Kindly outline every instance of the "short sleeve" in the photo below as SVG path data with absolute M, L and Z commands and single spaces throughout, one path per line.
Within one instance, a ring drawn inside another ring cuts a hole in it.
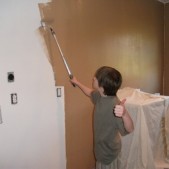
M 96 104 L 97 100 L 101 97 L 100 96 L 99 92 L 95 91 L 94 90 L 91 94 L 91 99 L 94 104 Z

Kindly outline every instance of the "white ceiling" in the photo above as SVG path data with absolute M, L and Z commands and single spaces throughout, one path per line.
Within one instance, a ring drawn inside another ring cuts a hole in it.
M 169 0 L 157 0 L 163 3 L 169 3 Z

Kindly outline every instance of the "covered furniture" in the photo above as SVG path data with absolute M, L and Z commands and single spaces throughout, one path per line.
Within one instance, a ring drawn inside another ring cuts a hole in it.
M 169 168 L 169 97 L 153 94 L 146 93 L 139 90 L 140 89 L 135 89 L 127 87 L 119 90 L 118 92 L 118 96 L 122 101 L 123 97 L 127 99 L 125 105 L 131 116 L 133 120 L 135 129 L 134 128 L 134 132 L 126 136 L 122 137 L 122 142 L 121 165 L 121 169 L 157 169 L 161 167 L 165 168 Z

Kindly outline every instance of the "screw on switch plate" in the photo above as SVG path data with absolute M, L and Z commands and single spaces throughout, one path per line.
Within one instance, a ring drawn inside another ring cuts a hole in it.
M 18 100 L 17 99 L 17 93 L 12 93 L 11 96 L 11 104 L 17 104 Z

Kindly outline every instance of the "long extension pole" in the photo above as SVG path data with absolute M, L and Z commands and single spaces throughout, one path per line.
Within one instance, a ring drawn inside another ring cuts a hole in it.
M 70 79 L 74 78 L 73 77 L 73 75 L 67 63 L 62 51 L 56 36 L 56 34 L 52 27 L 51 26 L 47 26 L 42 20 L 41 22 L 41 26 L 44 28 L 48 28 L 53 36 L 57 45 L 58 48 L 63 61 L 67 71 Z M 75 86 L 74 83 L 73 86 Z

